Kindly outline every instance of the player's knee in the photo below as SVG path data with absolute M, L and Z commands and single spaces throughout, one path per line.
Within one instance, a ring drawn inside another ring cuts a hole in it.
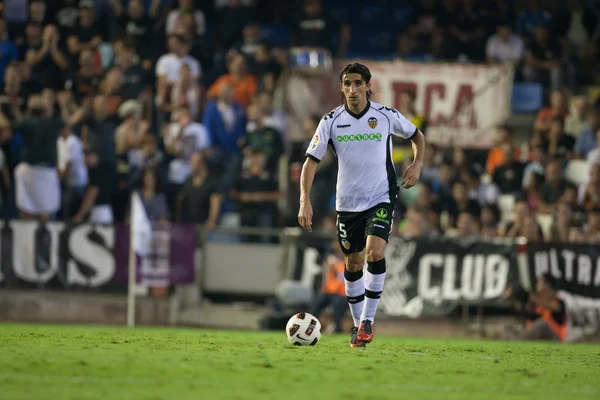
M 382 248 L 368 248 L 366 252 L 367 261 L 374 262 L 374 261 L 378 261 L 384 258 L 384 249 Z
M 360 257 L 352 256 L 350 256 L 346 258 L 346 269 L 350 272 L 357 272 L 363 269 L 364 265 L 364 258 Z

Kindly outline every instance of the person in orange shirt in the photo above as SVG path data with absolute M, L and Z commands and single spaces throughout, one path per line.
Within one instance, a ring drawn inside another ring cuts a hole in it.
M 342 321 L 347 309 L 347 301 L 345 289 L 344 274 L 345 265 L 343 256 L 336 239 L 332 244 L 333 253 L 328 257 L 326 262 L 327 268 L 323 285 L 322 290 L 315 302 L 311 314 L 318 318 L 324 309 L 331 305 L 333 309 L 333 315 L 336 333 L 340 333 L 343 331 L 342 326 Z
M 549 130 L 552 120 L 556 117 L 560 117 L 567 118 L 569 112 L 567 103 L 564 92 L 557 90 L 552 93 L 550 100 L 550 106 L 543 108 L 538 112 L 534 126 L 534 130 L 545 133 Z
M 503 147 L 505 143 L 512 143 L 512 130 L 507 126 L 499 126 L 497 130 L 495 138 L 495 143 L 494 147 L 489 150 L 486 163 L 486 171 L 492 176 L 497 167 L 504 164 L 505 160 L 504 151 Z M 519 159 L 521 155 L 521 151 L 517 150 L 514 158 Z
M 247 65 L 245 56 L 239 53 L 234 53 L 229 56 L 228 69 L 229 73 L 220 76 L 210 87 L 208 91 L 208 98 L 213 100 L 217 98 L 223 85 L 228 83 L 232 85 L 234 93 L 233 100 L 246 108 L 250 103 L 252 98 L 256 95 L 258 87 L 255 77 L 247 72 Z
M 521 334 L 520 339 L 531 340 L 551 340 L 564 342 L 567 338 L 567 314 L 564 301 L 559 298 L 556 291 L 556 281 L 548 274 L 538 277 L 536 285 L 536 293 L 529 296 L 529 299 L 535 311 L 539 318 L 533 321 L 526 327 L 525 331 Z

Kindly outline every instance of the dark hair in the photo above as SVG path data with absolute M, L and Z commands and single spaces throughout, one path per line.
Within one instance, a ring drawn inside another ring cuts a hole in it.
M 360 63 L 355 62 L 346 65 L 340 72 L 340 83 L 342 83 L 343 77 L 346 74 L 351 73 L 355 73 L 360 74 L 362 78 L 365 83 L 369 84 L 372 76 L 370 70 L 364 65 Z M 370 88 L 366 94 L 368 100 L 373 94 L 373 93 Z M 341 99 L 345 102 L 345 97 L 343 93 L 344 92 L 340 92 Z

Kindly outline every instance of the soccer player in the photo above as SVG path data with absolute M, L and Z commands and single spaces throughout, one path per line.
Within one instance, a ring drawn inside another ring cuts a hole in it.
M 396 110 L 368 100 L 372 95 L 370 88 L 371 73 L 367 67 L 359 63 L 351 63 L 340 72 L 340 85 L 343 104 L 323 116 L 309 145 L 301 175 L 300 207 L 298 217 L 299 223 L 306 231 L 312 231 L 313 210 L 310 202 L 310 192 L 317 164 L 324 156 L 329 145 L 338 161 L 338 177 L 336 191 L 337 231 L 338 241 L 345 256 L 345 268 L 344 272 L 346 296 L 354 322 L 350 347 L 364 347 L 373 340 L 373 322 L 384 285 L 386 267 L 384 253 L 392 228 L 395 204 L 399 190 L 395 169 L 392 159 L 392 134 L 412 141 L 414 160 L 406 169 L 403 175 L 402 188 L 410 188 L 418 182 L 422 168 L 425 142 L 423 134 L 410 122 Z M 366 256 L 367 272 L 362 275 Z

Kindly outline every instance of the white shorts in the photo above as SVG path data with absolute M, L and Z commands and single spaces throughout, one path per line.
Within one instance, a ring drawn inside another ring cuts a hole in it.
M 37 215 L 40 214 L 52 214 L 60 210 L 61 192 L 58 174 L 55 168 L 31 165 L 27 163 L 21 162 L 15 169 L 14 173 L 15 179 L 16 201 L 18 209 L 29 214 Z

